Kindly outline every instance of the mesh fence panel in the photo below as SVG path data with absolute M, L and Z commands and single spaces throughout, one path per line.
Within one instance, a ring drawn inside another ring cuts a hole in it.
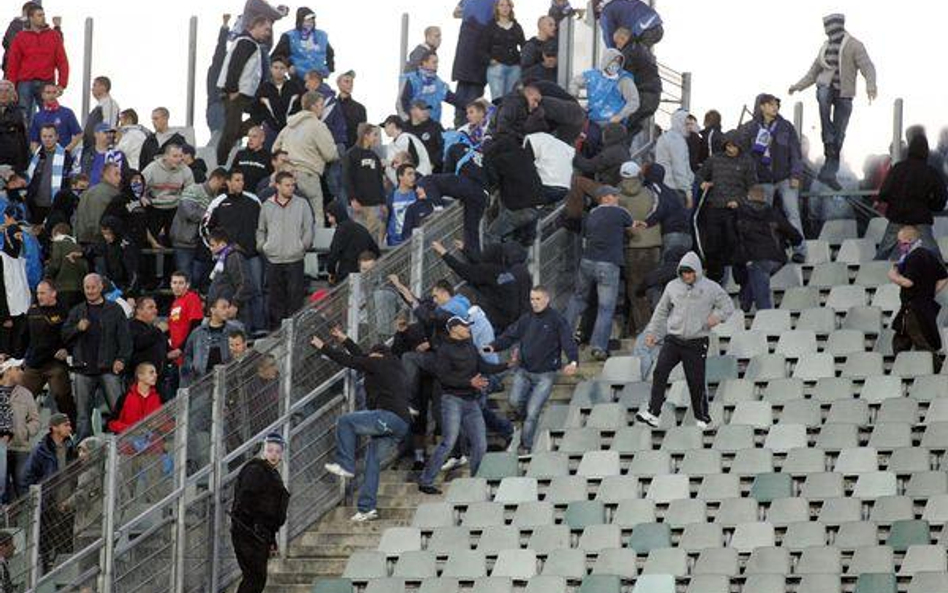
M 172 590 L 172 577 L 174 562 L 174 547 L 173 518 L 168 514 L 158 510 L 127 532 L 117 545 L 114 568 L 114 591 L 124 593 L 165 593 Z
M 551 301 L 554 307 L 561 312 L 565 312 L 575 282 L 579 257 L 580 240 L 578 235 L 561 228 L 555 231 L 548 237 L 543 240 L 540 250 L 540 283 L 548 288 L 551 294 Z
M 360 343 L 368 345 L 385 342 L 394 335 L 395 318 L 398 312 L 407 307 L 388 279 L 390 275 L 397 275 L 405 285 L 410 284 L 411 264 L 411 243 L 407 242 L 389 253 L 377 263 L 373 269 L 361 275 L 361 299 L 359 333 Z
M 12 535 L 15 548 L 14 554 L 7 561 L 7 566 L 13 583 L 24 589 L 30 582 L 34 571 L 39 571 L 40 567 L 33 564 L 33 555 L 39 543 L 35 540 L 32 528 L 35 505 L 33 496 L 25 496 L 11 504 L 0 514 L 3 529 Z
M 286 346 L 285 333 L 281 330 L 264 340 L 258 341 L 252 351 L 248 351 L 241 360 L 227 367 L 224 390 L 223 433 L 226 454 L 231 452 L 277 421 L 281 414 L 282 399 L 281 390 L 281 362 L 286 360 Z
M 187 474 L 190 476 L 207 466 L 211 459 L 211 441 L 213 418 L 213 403 L 215 383 L 214 373 L 210 373 L 188 388 L 188 420 L 187 443 Z
M 209 493 L 205 491 L 193 500 L 189 501 L 185 515 L 184 566 L 184 592 L 189 593 L 204 593 L 210 590 L 210 566 L 212 561 L 213 545 L 213 500 Z
M 349 284 L 344 282 L 316 305 L 299 312 L 294 318 L 294 342 L 292 348 L 292 398 L 294 402 L 299 401 L 339 372 L 339 368 L 336 364 L 321 357 L 309 342 L 316 333 L 325 339 L 335 325 L 346 329 L 349 305 Z M 311 406 L 314 411 L 329 399 L 321 395 Z
M 463 207 L 458 203 L 444 210 L 441 214 L 431 218 L 424 226 L 424 237 L 425 241 L 422 274 L 422 286 L 426 291 L 438 280 L 444 278 L 453 278 L 453 273 L 440 257 L 429 247 L 432 241 L 440 241 L 450 250 L 454 240 L 463 240 Z

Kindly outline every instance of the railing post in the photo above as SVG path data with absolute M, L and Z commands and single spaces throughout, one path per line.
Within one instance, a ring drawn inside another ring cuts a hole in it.
M 424 266 L 425 244 L 425 233 L 423 227 L 414 228 L 411 240 L 411 249 L 410 280 L 409 287 L 416 296 L 420 296 L 423 292 L 424 288 Z
M 591 24 L 590 29 L 592 33 L 591 58 L 591 64 L 587 64 L 587 68 L 598 69 L 603 45 L 600 21 L 595 15 L 593 8 L 595 2 L 591 1 L 587 5 L 587 14 Z
M 93 29 L 93 18 L 87 17 L 84 23 L 84 59 L 83 68 L 82 109 L 81 117 L 85 118 L 88 114 L 90 110 L 90 102 L 92 78 Z
M 222 460 L 224 456 L 224 405 L 226 394 L 226 374 L 224 365 L 220 365 L 214 369 L 214 385 L 212 402 L 211 457 L 212 468 L 209 485 L 211 490 L 213 519 L 211 530 L 211 584 L 210 591 L 215 592 L 219 591 L 219 586 L 221 567 L 222 544 L 224 516 L 222 488 L 224 466 Z
M 293 363 L 295 339 L 295 322 L 293 317 L 283 320 L 282 325 L 285 346 L 284 357 L 284 364 L 281 389 L 283 394 L 283 414 L 287 415 L 292 406 L 293 398 Z M 282 435 L 286 444 L 284 451 L 283 462 L 281 466 L 281 473 L 285 485 L 289 487 L 291 476 L 292 430 L 292 418 L 288 416 L 282 428 Z M 286 523 L 278 533 L 278 545 L 280 556 L 285 559 L 288 553 L 290 526 L 291 517 L 288 512 Z
M 681 108 L 690 112 L 691 104 L 692 82 L 692 72 L 683 72 L 681 75 Z
M 32 485 L 29 490 L 29 494 L 31 501 L 31 540 L 29 548 L 30 552 L 30 565 L 32 568 L 29 579 L 31 588 L 35 589 L 41 575 L 40 550 L 41 525 L 42 517 L 42 490 L 40 485 Z
M 560 28 L 557 33 L 559 37 L 557 63 L 557 82 L 560 87 L 566 89 L 573 74 L 573 51 L 574 43 L 575 19 L 571 18 L 565 18 L 560 23 Z
M 903 98 L 896 98 L 893 105 L 892 140 L 890 148 L 890 155 L 893 163 L 900 161 L 902 157 L 903 118 Z
M 363 303 L 362 292 L 362 273 L 352 273 L 347 277 L 349 290 L 348 299 L 348 308 L 345 332 L 350 339 L 357 343 L 359 342 L 359 322 Z M 348 403 L 348 411 L 352 413 L 357 407 L 357 400 L 356 395 L 358 374 L 353 369 L 346 372 L 345 385 L 345 391 Z
M 409 15 L 407 12 L 401 14 L 400 27 L 399 58 L 398 71 L 398 89 L 401 90 L 401 73 L 408 58 L 409 36 Z
M 103 547 L 100 562 L 100 575 L 99 590 L 105 593 L 111 593 L 113 589 L 115 540 L 114 536 L 116 521 L 116 504 L 118 488 L 118 449 L 116 437 L 112 436 L 107 439 L 106 443 L 107 457 L 105 461 L 103 520 L 102 524 L 103 536 Z
M 193 127 L 194 123 L 195 109 L 196 75 L 196 59 L 197 45 L 198 17 L 193 15 L 189 20 L 188 60 L 187 65 L 188 78 L 187 83 L 186 114 L 186 123 L 188 127 Z
M 182 489 L 176 503 L 176 514 L 174 530 L 174 554 L 175 562 L 172 572 L 172 592 L 177 593 L 183 592 L 185 580 L 185 561 L 187 545 L 187 527 L 186 523 L 187 503 L 187 494 L 185 488 L 187 481 L 188 437 L 189 427 L 190 392 L 189 388 L 184 388 L 175 399 L 175 409 L 174 467 L 176 478 L 175 489 Z
M 801 101 L 797 101 L 794 105 L 793 123 L 799 137 L 803 135 L 803 104 Z
M 542 227 L 543 218 L 539 221 L 535 239 L 531 248 L 530 269 L 533 287 L 541 284 L 541 248 L 543 240 L 543 225 Z

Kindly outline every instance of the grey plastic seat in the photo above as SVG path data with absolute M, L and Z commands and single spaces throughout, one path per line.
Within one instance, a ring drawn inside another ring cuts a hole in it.
M 615 451 L 589 451 L 583 455 L 577 470 L 577 475 L 591 477 L 602 478 L 608 476 L 620 475 L 620 462 L 619 453 Z
M 607 476 L 601 481 L 597 492 L 596 499 L 605 503 L 617 503 L 635 497 L 639 489 L 638 479 L 632 475 L 624 475 L 622 476 Z
M 638 476 L 654 476 L 672 473 L 672 464 L 671 455 L 668 451 L 660 450 L 648 450 L 636 453 L 633 457 L 628 470 L 629 475 Z
M 921 446 L 933 449 L 945 450 L 948 439 L 948 422 L 926 422 L 927 425 L 921 439 Z
M 393 577 L 412 580 L 421 580 L 437 576 L 436 555 L 433 551 L 409 551 L 401 554 L 394 568 Z
M 438 502 L 439 503 L 420 503 L 417 508 L 414 515 L 411 526 L 424 530 L 438 527 L 454 525 L 454 512 L 451 504 Z
M 833 546 L 821 546 L 817 547 L 811 547 L 803 550 L 801 556 L 794 569 L 795 574 L 838 574 L 842 572 L 842 566 L 841 555 L 839 549 Z
M 503 506 L 492 502 L 483 502 L 470 505 L 464 514 L 461 521 L 461 526 L 468 528 L 476 528 L 500 525 L 504 525 L 504 510 Z
M 895 565 L 894 558 L 894 553 L 890 546 L 872 545 L 865 545 L 855 549 L 846 574 L 857 575 L 869 573 L 889 573 L 894 572 Z
M 753 357 L 749 362 L 746 368 L 743 379 L 756 382 L 763 382 L 787 377 L 787 370 L 786 357 L 781 354 L 766 354 Z
M 790 401 L 785 403 L 779 418 L 779 424 L 797 424 L 802 425 L 808 428 L 816 428 L 820 426 L 822 422 L 820 405 L 817 401 L 810 399 L 801 399 Z
M 737 551 L 732 548 L 727 548 L 718 546 L 708 547 L 701 550 L 697 560 L 692 571 L 692 575 L 721 575 L 730 577 L 739 574 L 738 555 Z
M 671 538 L 671 531 L 669 525 L 665 523 L 643 523 L 634 527 L 628 541 L 628 547 L 640 555 L 646 555 L 653 550 L 663 548 L 671 547 L 672 543 Z
M 705 500 L 695 499 L 680 499 L 671 501 L 664 515 L 664 521 L 669 524 L 672 528 L 681 528 L 694 523 L 704 523 L 708 521 L 707 506 Z
M 775 546 L 776 544 L 775 531 L 773 525 L 767 522 L 752 522 L 748 523 L 741 523 L 736 526 L 730 541 L 728 545 L 741 553 L 747 553 L 751 552 L 757 548 Z
M 948 422 L 948 398 L 944 399 L 936 399 L 931 402 L 928 410 L 925 415 L 925 424 L 931 425 L 937 423 Z
M 909 474 L 921 472 L 925 472 L 931 470 L 931 453 L 927 448 L 917 447 L 906 447 L 893 450 L 890 456 L 887 469 L 897 474 Z
M 675 426 L 667 431 L 662 441 L 661 450 L 674 454 L 682 454 L 689 450 L 703 448 L 703 431 L 696 426 Z
M 511 526 L 504 525 L 485 527 L 476 548 L 489 554 L 514 549 L 519 549 L 520 545 L 520 536 L 518 528 Z
M 849 448 L 841 450 L 833 469 L 836 472 L 846 475 L 855 475 L 866 474 L 878 471 L 879 467 L 878 453 L 874 448 L 868 447 L 861 447 L 859 448 Z
M 736 450 L 730 469 L 730 472 L 740 476 L 754 476 L 758 474 L 772 472 L 774 467 L 773 456 L 772 451 L 760 448 L 746 448 Z
M 546 554 L 555 549 L 564 549 L 570 547 L 571 537 L 569 527 L 564 524 L 539 525 L 533 529 L 527 543 L 527 548 L 533 550 L 538 554 Z
M 756 593 L 785 593 L 787 590 L 784 574 L 750 574 L 746 579 L 743 589 L 749 591 Z
M 764 388 L 762 399 L 773 404 L 777 404 L 804 398 L 804 384 L 801 379 L 793 378 L 782 378 L 769 381 Z
M 883 286 L 889 283 L 888 272 L 891 267 L 890 262 L 880 261 L 871 261 L 862 263 L 854 281 L 855 284 L 871 288 Z
M 867 305 L 866 289 L 862 286 L 848 285 L 839 285 L 831 288 L 825 306 L 839 313 L 844 313 L 852 307 L 859 307 Z
M 759 511 L 757 501 L 751 498 L 731 498 L 722 501 L 716 515 L 714 522 L 722 525 L 725 527 L 735 527 L 740 524 L 756 522 L 759 516 Z
M 431 578 L 423 580 L 418 590 L 418 593 L 452 593 L 459 590 L 459 579 L 455 577 L 446 577 L 443 573 L 441 578 Z M 479 577 L 465 577 L 466 580 L 474 579 Z
M 821 378 L 832 377 L 836 375 L 834 360 L 831 354 L 823 352 L 812 352 L 800 356 L 794 368 L 792 376 L 807 381 L 815 381 Z
M 494 502 L 509 504 L 518 504 L 524 502 L 536 501 L 538 493 L 537 482 L 535 478 L 523 477 L 510 477 L 502 479 L 494 497 Z
M 754 431 L 753 427 L 746 425 L 724 425 L 719 427 L 712 441 L 712 448 L 723 453 L 729 453 L 754 447 Z
M 807 435 L 805 426 L 798 424 L 777 424 L 770 428 L 764 442 L 764 447 L 776 453 L 784 453 L 794 448 L 801 447 L 807 447 L 808 443 Z
M 948 493 L 948 475 L 943 471 L 930 471 L 926 472 L 914 472 L 905 484 L 905 495 L 917 498 L 925 498 L 932 496 Z M 948 442 L 943 440 L 942 448 L 944 443 Z
M 678 469 L 679 472 L 694 477 L 721 473 L 723 470 L 721 452 L 713 449 L 696 449 L 687 451 Z
M 586 422 L 586 426 L 593 428 L 606 429 L 617 429 L 627 425 L 627 412 L 625 406 L 619 403 L 600 403 L 594 405 L 591 410 Z
M 856 392 L 851 378 L 843 377 L 832 377 L 818 380 L 813 390 L 813 399 L 822 403 L 831 403 L 838 400 L 847 400 L 852 398 Z
M 671 575 L 677 577 L 681 577 L 687 575 L 688 569 L 688 559 L 685 550 L 678 548 L 665 548 L 652 550 L 648 555 L 642 571 L 643 575 L 657 574 L 664 575 Z
M 888 525 L 897 521 L 914 519 L 914 504 L 911 498 L 907 496 L 887 495 L 878 498 L 873 505 L 869 515 L 870 520 L 881 525 Z
M 871 335 L 878 335 L 882 328 L 882 310 L 876 307 L 865 306 L 850 308 L 842 321 L 841 328 L 846 329 L 855 329 Z
M 549 552 L 543 566 L 542 575 L 551 576 L 560 576 L 567 579 L 580 580 L 586 573 L 586 558 L 585 551 L 581 549 L 570 549 L 554 549 Z
M 819 521 L 829 526 L 836 526 L 846 523 L 862 520 L 862 508 L 861 501 L 851 498 L 845 497 L 837 497 L 823 500 L 818 517 Z
M 513 586 L 511 579 L 504 577 L 487 577 L 475 580 L 471 593 L 511 593 Z
M 826 457 L 825 450 L 818 446 L 816 447 L 801 447 L 790 449 L 787 453 L 786 457 L 781 468 L 781 473 L 793 476 L 801 476 L 813 473 L 819 473 L 826 470 Z
M 408 551 L 416 551 L 421 549 L 421 533 L 420 529 L 412 527 L 392 527 L 386 529 L 382 534 L 377 550 L 391 556 L 396 556 Z
M 524 593 L 567 593 L 567 586 L 566 579 L 562 577 L 545 575 L 539 575 L 530 579 L 527 583 Z
M 948 524 L 948 494 L 940 494 L 929 497 L 927 501 L 921 518 L 933 525 L 944 525 Z M 943 527 L 943 534 L 945 533 Z
M 880 308 L 883 312 L 897 312 L 901 306 L 900 296 L 900 288 L 896 285 L 890 284 L 877 287 L 870 302 L 871 306 Z
M 857 426 L 864 426 L 868 425 L 870 418 L 870 414 L 869 403 L 864 399 L 841 399 L 832 403 L 825 421 L 828 424 L 853 424 Z
M 600 550 L 593 565 L 591 574 L 595 575 L 597 574 L 616 575 L 623 579 L 634 579 L 637 575 L 636 556 L 635 551 L 624 548 L 617 548 L 613 549 L 604 549 Z
M 428 541 L 427 550 L 440 554 L 449 554 L 458 551 L 471 550 L 471 541 L 470 529 L 463 527 L 441 527 L 433 530 L 431 538 Z
M 747 425 L 759 429 L 765 429 L 770 427 L 773 423 L 773 413 L 771 403 L 764 401 L 748 401 L 738 403 L 735 408 L 729 421 L 729 425 Z
M 739 359 L 749 359 L 757 355 L 769 353 L 768 344 L 766 334 L 759 331 L 746 330 L 736 332 L 731 336 L 726 354 L 733 356 Z
M 854 424 L 831 423 L 823 425 L 817 438 L 815 446 L 826 451 L 837 451 L 847 448 L 859 446 L 858 426 Z M 874 446 L 871 441 L 869 445 Z
M 904 552 L 910 547 L 914 545 L 927 545 L 931 543 L 932 536 L 928 522 L 923 520 L 905 520 L 893 522 L 888 535 L 885 544 L 891 546 L 895 552 Z
M 579 539 L 578 548 L 586 552 L 597 552 L 602 549 L 617 548 L 621 547 L 621 530 L 619 526 L 614 524 L 607 524 L 605 525 L 590 525 L 585 528 Z
M 669 475 L 659 475 L 654 477 L 648 489 L 646 498 L 659 504 L 668 503 L 673 500 L 686 498 L 690 498 L 690 489 L 688 476 L 675 474 Z
M 882 354 L 875 352 L 863 352 L 848 355 L 842 369 L 841 376 L 850 378 L 863 379 L 873 376 L 880 376 L 884 374 L 883 369 L 883 363 Z
M 655 503 L 649 500 L 638 498 L 634 498 L 626 500 L 622 500 L 618 505 L 612 516 L 612 523 L 624 528 L 632 528 L 642 523 L 654 523 L 656 520 Z
M 797 588 L 796 593 L 825 593 L 829 592 L 842 591 L 841 578 L 839 574 L 811 573 L 802 575 L 800 583 Z
M 744 401 L 751 401 L 757 399 L 755 393 L 755 386 L 753 382 L 743 379 L 733 379 L 724 381 L 718 386 L 714 396 L 714 400 L 726 404 L 735 404 Z
M 842 329 L 831 332 L 828 336 L 824 351 L 836 356 L 846 356 L 854 353 L 866 351 L 866 344 L 865 335 L 861 331 L 849 329 Z
M 569 405 L 550 403 L 548 402 L 541 414 L 538 423 L 538 431 L 549 430 L 557 430 L 563 428 L 569 412 Z
M 884 471 L 866 472 L 859 476 L 853 489 L 852 497 L 862 499 L 875 499 L 882 496 L 888 496 L 897 494 L 897 479 L 895 473 Z
M 833 310 L 824 308 L 813 308 L 802 310 L 797 321 L 796 329 L 801 330 L 812 330 L 818 335 L 827 335 L 837 329 L 836 318 Z
M 711 523 L 693 523 L 685 526 L 681 538 L 678 543 L 678 547 L 689 552 L 696 552 L 708 548 L 718 548 L 724 545 L 723 527 L 719 524 Z
M 356 581 L 388 577 L 387 563 L 385 554 L 381 552 L 360 550 L 353 552 L 350 556 L 346 564 L 342 577 Z
M 873 427 L 868 444 L 880 451 L 890 451 L 899 448 L 911 446 L 913 444 L 911 435 L 912 425 L 907 423 L 888 422 L 884 423 L 876 423 Z
M 530 527 L 546 525 L 550 525 L 554 523 L 553 506 L 549 501 L 538 501 L 535 500 L 523 502 L 518 505 L 513 517 L 512 525 L 520 527 Z
M 819 240 L 824 241 L 831 245 L 838 245 L 847 239 L 854 239 L 858 238 L 857 226 L 855 219 L 837 219 L 835 220 L 827 220 L 823 222 L 819 236 Z
M 806 285 L 823 289 L 829 289 L 835 286 L 849 284 L 849 271 L 847 265 L 843 263 L 832 262 L 815 266 Z
M 570 401 L 571 406 L 587 409 L 599 403 L 611 403 L 614 399 L 613 387 L 610 383 L 601 381 L 597 379 L 584 381 L 579 383 L 574 390 L 573 396 Z
M 619 429 L 613 438 L 610 450 L 616 451 L 621 454 L 634 453 L 638 451 L 650 449 L 652 441 L 651 428 L 646 425 L 640 424 L 636 424 L 632 426 L 627 426 Z
M 706 501 L 713 502 L 719 501 L 728 498 L 735 498 L 740 496 L 740 481 L 737 475 L 731 474 L 719 474 L 706 475 L 703 479 L 697 493 L 698 498 Z
M 399 578 L 381 578 L 368 581 L 364 590 L 367 593 L 403 593 L 405 586 L 405 579 Z M 350 583 L 348 588 L 347 593 L 352 590 Z M 313 591 L 316 591 L 315 586 Z
M 805 548 L 825 546 L 827 538 L 825 525 L 819 522 L 812 522 L 806 521 L 792 523 L 787 526 L 787 529 L 781 541 L 781 545 L 793 551 L 805 550 Z
M 675 580 L 674 576 L 667 574 L 642 574 L 636 581 L 631 593 L 675 593 Z
M 908 395 L 920 402 L 931 401 L 943 397 L 948 397 L 948 375 L 937 375 L 919 376 L 914 379 L 908 391 Z M 942 370 L 948 367 L 948 365 L 944 365 Z
M 588 499 L 587 481 L 584 477 L 576 475 L 562 476 L 553 478 L 546 492 L 544 499 L 555 505 L 562 504 L 566 504 L 576 501 L 584 501 Z
M 711 332 L 721 337 L 730 337 L 737 333 L 742 332 L 746 330 L 745 316 L 743 311 L 738 309 L 725 321 L 712 328 Z
M 548 478 L 559 476 L 569 475 L 569 456 L 565 453 L 558 451 L 538 451 L 533 454 L 526 472 L 526 477 L 539 478 Z
M 801 489 L 800 495 L 810 500 L 822 500 L 844 496 L 843 478 L 842 474 L 827 472 L 817 473 L 807 475 Z
M 903 395 L 902 383 L 900 377 L 893 375 L 878 375 L 867 377 L 860 394 L 860 398 L 870 404 L 878 404 L 888 399 L 897 398 L 901 398 Z
M 766 520 L 777 527 L 783 526 L 787 526 L 793 523 L 807 522 L 809 519 L 809 506 L 805 499 L 794 497 L 772 499 L 766 513 Z
M 486 479 L 477 477 L 471 478 L 462 478 L 453 479 L 449 485 L 445 497 L 446 501 L 455 504 L 468 504 L 486 501 L 489 499 L 489 487 Z
M 799 287 L 803 285 L 803 280 L 802 267 L 795 264 L 786 264 L 771 277 L 771 290 L 775 292 L 783 291 L 793 287 Z
M 601 449 L 601 437 L 599 429 L 586 427 L 586 428 L 569 429 L 565 431 L 562 439 L 559 444 L 558 450 L 567 453 L 583 453 L 590 450 L 597 450 Z
M 596 500 L 583 500 L 571 502 L 568 504 L 563 517 L 563 522 L 573 530 L 581 530 L 590 525 L 598 525 L 606 522 L 606 510 L 603 502 Z
M 908 548 L 898 573 L 901 576 L 913 576 L 919 573 L 930 572 L 944 572 L 948 571 L 948 557 L 944 545 L 915 545 Z
M 598 379 L 603 382 L 614 385 L 620 385 L 627 383 L 641 381 L 641 364 L 638 357 L 630 356 L 611 356 L 605 363 Z
M 872 240 L 876 244 L 880 243 L 884 237 L 889 221 L 884 217 L 877 216 L 870 219 L 867 226 L 864 238 Z
M 913 576 L 906 593 L 948 593 L 948 572 L 919 572 Z
M 808 353 L 816 352 L 817 348 L 816 334 L 811 330 L 786 330 L 781 333 L 776 346 L 775 352 L 783 354 L 791 359 L 797 359 Z
M 791 561 L 789 550 L 779 547 L 759 547 L 752 550 L 749 558 L 745 566 L 745 575 L 760 575 L 765 574 L 781 576 L 780 582 L 781 590 L 785 590 L 782 576 L 790 573 Z
M 769 336 L 778 336 L 787 331 L 791 331 L 791 318 L 790 311 L 778 309 L 764 309 L 756 312 L 751 324 L 751 330 L 761 332 Z
M 873 260 L 876 252 L 876 242 L 871 239 L 846 239 L 842 243 L 836 257 L 836 261 L 851 264 L 859 264 Z
M 892 373 L 904 378 L 911 378 L 934 374 L 934 364 L 933 357 L 931 352 L 916 351 L 904 351 L 897 354 L 892 369 Z
M 793 312 L 798 312 L 806 309 L 819 307 L 820 304 L 819 299 L 819 288 L 807 286 L 794 286 L 786 289 L 780 302 L 779 309 L 786 310 Z
M 493 568 L 491 576 L 496 577 L 508 577 L 515 580 L 523 580 L 531 578 L 536 575 L 537 569 L 537 561 L 535 551 L 528 549 L 518 549 L 516 550 L 506 550 L 499 554 Z
M 868 544 L 878 542 L 878 529 L 876 523 L 869 521 L 852 521 L 841 523 L 833 543 L 838 548 L 845 551 L 851 551 Z
M 818 240 L 806 240 L 806 257 L 805 264 L 810 265 L 815 265 L 831 261 L 830 256 L 830 245 L 826 241 Z

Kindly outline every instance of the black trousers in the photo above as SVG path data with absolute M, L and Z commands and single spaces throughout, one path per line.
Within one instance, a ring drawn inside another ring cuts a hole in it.
M 467 247 L 476 251 L 480 251 L 480 223 L 487 206 L 487 194 L 483 188 L 469 178 L 453 174 L 434 174 L 423 177 L 419 184 L 425 191 L 429 200 L 437 204 L 441 202 L 442 196 L 449 196 L 461 202 L 463 206 L 463 228 L 464 242 Z
M 232 148 L 251 126 L 250 122 L 243 122 L 243 115 L 252 106 L 253 98 L 239 94 L 233 99 L 223 96 L 224 112 L 225 116 L 224 125 L 217 148 L 217 159 L 219 167 L 225 167 Z
M 304 261 L 289 263 L 267 265 L 267 280 L 268 294 L 267 301 L 269 324 L 272 330 L 279 329 L 282 320 L 289 317 L 301 307 L 305 293 Z
M 267 564 L 270 552 L 268 543 L 259 536 L 241 526 L 234 524 L 231 531 L 233 547 L 238 564 L 242 574 L 242 579 L 236 593 L 263 593 L 267 580 Z
M 735 211 L 727 208 L 717 208 L 704 206 L 699 213 L 697 222 L 699 242 L 706 268 L 706 277 L 718 283 L 722 282 L 726 266 L 730 265 L 733 259 L 734 243 L 736 234 Z
M 697 420 L 709 419 L 706 386 L 706 371 L 705 367 L 708 347 L 708 338 L 686 340 L 670 335 L 666 335 L 654 369 L 649 407 L 649 413 L 659 417 L 665 398 L 665 391 L 668 378 L 673 368 L 680 362 L 682 363 L 690 395 L 692 409 Z

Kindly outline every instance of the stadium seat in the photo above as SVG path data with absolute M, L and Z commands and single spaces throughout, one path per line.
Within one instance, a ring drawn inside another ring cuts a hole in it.
M 576 593 L 621 593 L 621 578 L 617 575 L 594 574 L 586 576 L 582 580 L 581 584 Z
M 533 550 L 538 554 L 547 554 L 556 549 L 566 549 L 570 547 L 571 539 L 570 531 L 568 526 L 563 524 L 548 524 L 534 527 L 527 541 L 527 548 Z
M 482 477 L 475 478 L 456 478 L 449 484 L 445 498 L 447 502 L 455 504 L 470 504 L 489 500 L 489 489 L 487 480 Z
M 586 574 L 585 563 L 585 551 L 581 549 L 577 549 L 562 548 L 560 549 L 554 549 L 549 552 L 543 566 L 542 574 L 548 576 L 558 576 L 563 577 L 569 580 L 577 580 L 582 578 Z
M 354 581 L 361 581 L 369 579 L 388 577 L 385 553 L 361 550 L 353 552 L 350 556 L 346 564 L 342 577 Z
M 484 552 L 477 550 L 462 550 L 451 553 L 442 568 L 441 578 L 472 579 L 481 578 L 487 576 L 486 564 L 486 560 Z
M 498 480 L 519 475 L 519 467 L 516 453 L 500 452 L 488 452 L 484 456 L 480 465 L 478 468 L 477 477 L 487 480 L 493 481 Z
M 421 533 L 420 529 L 411 527 L 391 527 L 383 532 L 377 550 L 391 556 L 397 556 L 406 552 L 421 550 Z
M 687 575 L 688 567 L 687 569 L 688 559 L 685 550 L 680 548 L 665 548 L 652 550 L 648 555 L 642 571 L 643 575 L 659 574 L 680 577 Z
M 606 476 L 600 483 L 596 498 L 606 504 L 613 504 L 627 500 L 638 492 L 639 488 L 638 481 L 636 477 L 632 475 L 624 475 L 620 476 Z
M 855 586 L 854 593 L 897 593 L 897 588 L 896 575 L 889 573 L 868 572 L 859 575 Z
M 671 538 L 671 533 L 669 525 L 664 523 L 642 523 L 634 527 L 628 541 L 628 547 L 640 555 L 648 555 L 652 550 L 671 547 L 672 543 Z
M 623 579 L 632 579 L 637 576 L 636 555 L 633 550 L 622 548 L 606 549 L 600 550 L 593 565 L 591 574 L 596 575 L 615 575 Z
M 524 502 L 518 505 L 513 517 L 512 524 L 519 527 L 530 527 L 550 525 L 554 524 L 553 509 L 552 504 L 548 501 L 539 501 L 534 500 Z
M 494 501 L 507 504 L 515 504 L 537 500 L 537 494 L 538 492 L 536 479 L 523 477 L 508 477 L 501 480 L 500 484 L 495 494 Z
M 870 239 L 846 239 L 842 243 L 836 257 L 836 261 L 854 265 L 874 260 L 876 250 L 876 243 Z
M 466 511 L 463 515 L 461 523 L 461 527 L 474 528 L 485 527 L 504 524 L 504 510 L 503 506 L 490 502 L 481 502 L 469 505 Z
M 393 576 L 399 579 L 416 580 L 423 580 L 427 578 L 432 578 L 437 576 L 436 558 L 436 553 L 430 550 L 420 551 L 403 552 L 399 557 L 394 569 Z
M 826 526 L 820 522 L 816 521 L 803 521 L 788 524 L 780 544 L 794 552 L 803 550 L 807 548 L 825 546 L 827 541 Z M 839 571 L 826 571 L 824 572 L 840 572 Z

